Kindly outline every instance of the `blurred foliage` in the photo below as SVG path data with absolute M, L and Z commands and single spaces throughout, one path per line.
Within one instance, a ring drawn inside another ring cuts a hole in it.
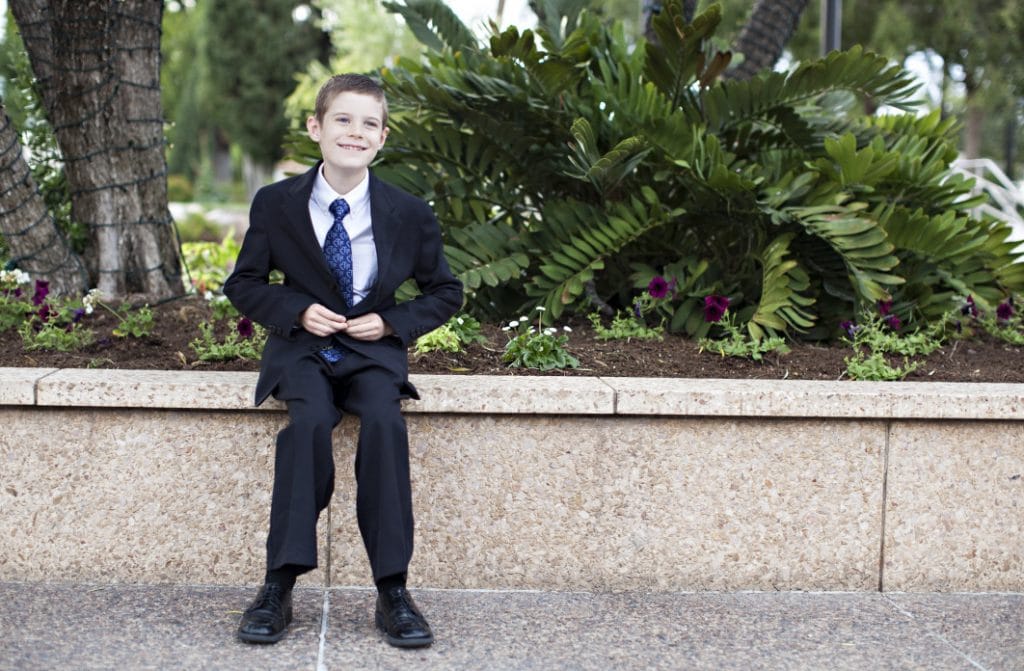
M 203 214 L 196 212 L 190 212 L 180 221 L 175 222 L 179 238 L 183 243 L 196 242 L 222 243 L 225 234 L 224 227 L 206 218 Z
M 230 231 L 220 242 L 188 242 L 182 244 L 183 261 L 196 291 L 200 294 L 219 291 L 233 268 L 240 246 L 234 239 L 233 235 Z

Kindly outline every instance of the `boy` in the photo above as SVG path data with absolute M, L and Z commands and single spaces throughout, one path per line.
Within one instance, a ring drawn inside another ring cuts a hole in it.
M 443 324 L 462 305 L 462 284 L 452 276 L 444 256 L 439 227 L 428 204 L 376 178 L 368 168 L 388 136 L 386 99 L 380 86 L 367 76 L 348 74 L 331 77 L 321 88 L 306 130 L 321 149 L 322 160 L 308 172 L 262 188 L 252 202 L 249 227 L 234 269 L 223 291 L 240 311 L 269 330 L 254 398 L 257 406 L 270 394 L 287 404 L 289 423 L 277 436 L 265 583 L 241 619 L 237 636 L 245 642 L 272 643 L 281 640 L 292 617 L 291 591 L 297 576 L 316 567 L 316 521 L 333 494 L 334 472 L 331 433 L 345 411 L 361 417 L 355 462 L 358 524 L 378 590 L 375 619 L 392 646 L 421 647 L 433 643 L 432 632 L 404 586 L 413 547 L 413 526 L 406 426 L 400 412 L 400 399 L 419 396 L 408 380 L 407 346 L 419 336 Z M 415 280 L 422 295 L 397 305 L 394 292 L 409 277 Z M 276 268 L 286 276 L 282 285 L 268 284 L 268 275 Z

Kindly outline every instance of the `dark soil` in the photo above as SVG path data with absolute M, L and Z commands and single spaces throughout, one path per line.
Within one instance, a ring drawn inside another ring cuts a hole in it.
M 420 355 L 410 354 L 410 368 L 413 373 L 514 375 L 569 375 L 700 378 L 802 379 L 829 380 L 844 379 L 844 358 L 853 353 L 849 347 L 837 345 L 794 344 L 789 354 L 771 355 L 761 362 L 725 357 L 700 350 L 695 341 L 667 334 L 663 341 L 598 341 L 587 324 L 573 324 L 568 350 L 580 360 L 580 368 L 546 372 L 509 368 L 499 360 L 508 336 L 497 326 L 485 325 L 486 344 L 469 346 L 465 352 L 455 354 L 436 352 Z M 156 324 L 152 336 L 140 340 L 112 336 L 117 319 L 100 309 L 86 318 L 86 325 L 95 331 L 98 341 L 84 350 L 68 353 L 25 350 L 16 331 L 0 334 L 0 367 L 87 367 L 131 369 L 258 371 L 257 361 L 200 362 L 188 343 L 199 335 L 197 325 L 211 316 L 206 302 L 190 297 L 154 307 Z M 952 341 L 928 357 L 922 367 L 905 378 L 909 381 L 1024 382 L 1024 350 L 986 336 L 968 341 Z

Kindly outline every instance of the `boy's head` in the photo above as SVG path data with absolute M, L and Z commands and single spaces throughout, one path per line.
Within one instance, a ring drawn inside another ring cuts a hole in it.
M 346 92 L 350 92 L 372 96 L 376 100 L 381 103 L 383 115 L 381 120 L 384 127 L 387 127 L 388 115 L 388 106 L 384 90 L 376 81 L 367 76 L 359 74 L 340 74 L 333 76 L 324 83 L 318 93 L 315 104 L 314 114 L 318 122 L 322 124 L 326 113 L 331 103 L 337 95 Z
M 323 159 L 323 175 L 338 193 L 346 193 L 361 180 L 387 138 L 387 106 L 384 92 L 376 82 L 364 75 L 345 74 L 332 76 L 322 87 L 317 97 L 314 115 L 307 119 L 307 129 L 312 140 L 318 143 Z

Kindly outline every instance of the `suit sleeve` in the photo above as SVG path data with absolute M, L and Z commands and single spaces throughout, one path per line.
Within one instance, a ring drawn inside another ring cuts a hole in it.
M 283 337 L 294 337 L 295 328 L 301 315 L 315 300 L 312 296 L 287 286 L 269 283 L 269 274 L 275 267 L 267 230 L 270 221 L 269 216 L 266 189 L 257 193 L 250 210 L 250 224 L 245 236 L 234 270 L 226 281 L 223 288 L 224 293 L 240 312 L 263 326 L 270 332 Z
M 417 252 L 412 277 L 422 293 L 413 299 L 379 311 L 380 316 L 392 327 L 396 336 L 407 346 L 420 336 L 442 325 L 461 308 L 463 301 L 463 285 L 450 271 L 444 252 L 440 226 L 429 207 L 423 202 L 420 220 L 420 244 Z

